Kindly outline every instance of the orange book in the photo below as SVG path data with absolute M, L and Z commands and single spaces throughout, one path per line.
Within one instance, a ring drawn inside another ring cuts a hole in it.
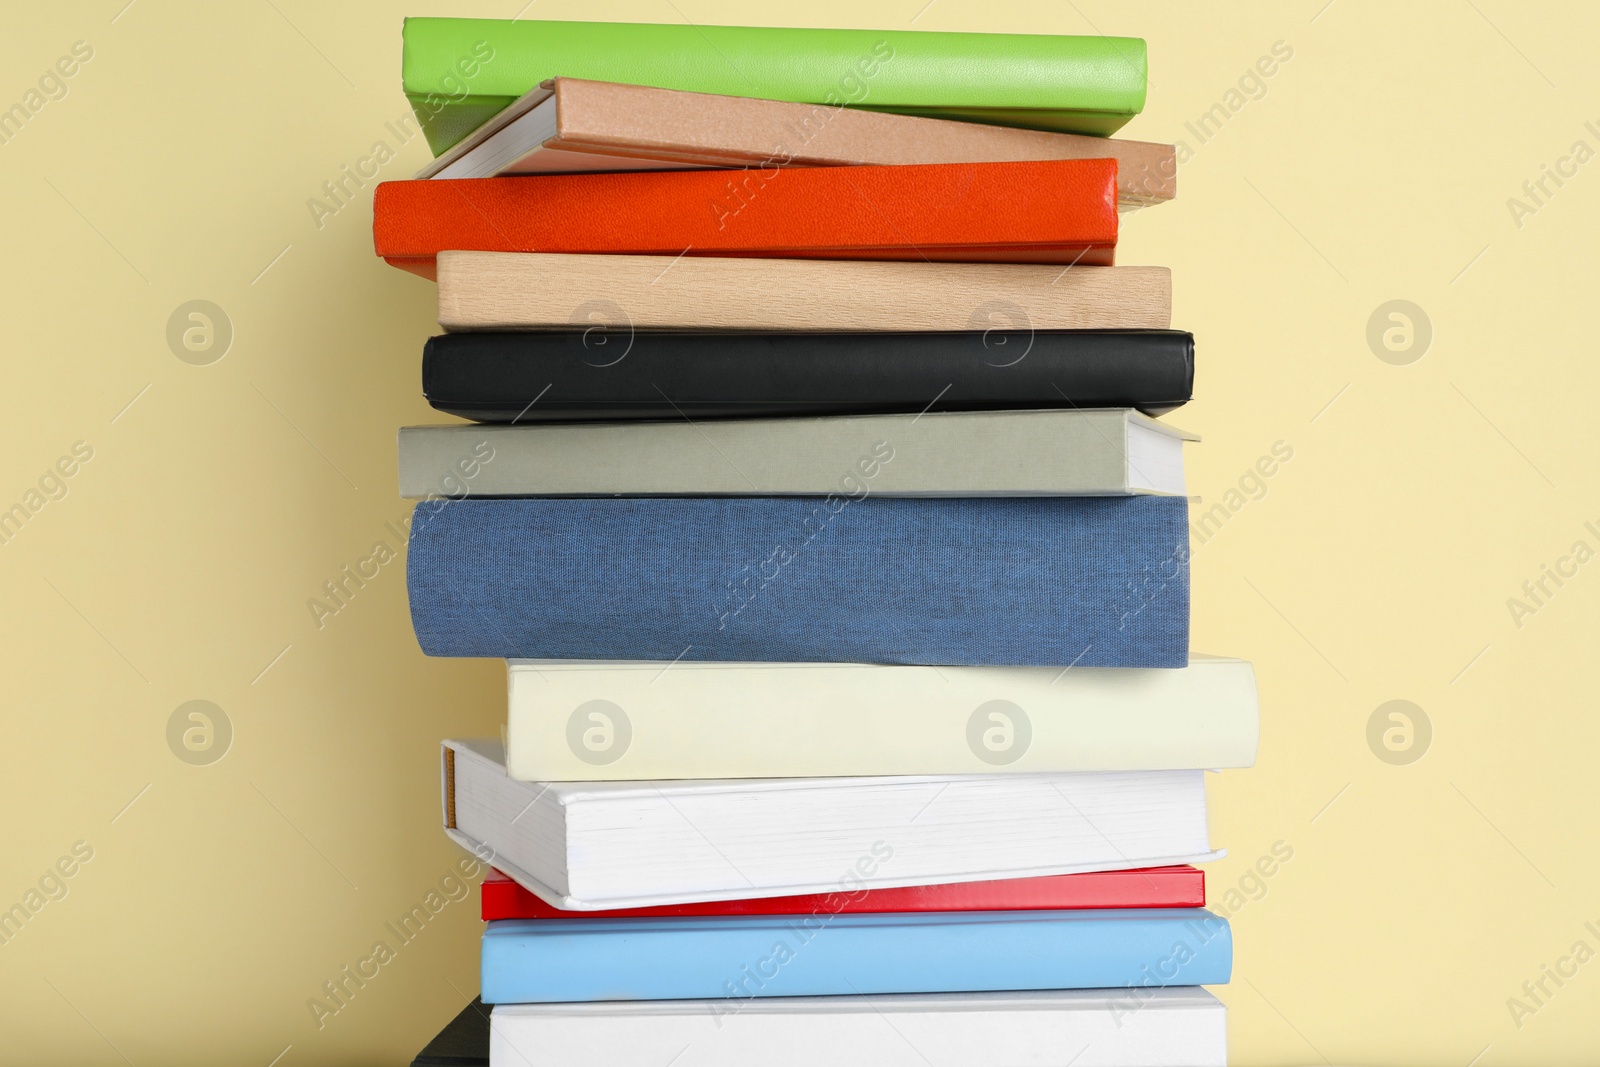
M 374 196 L 375 251 L 392 264 L 433 279 L 436 253 L 446 250 L 540 253 L 716 256 L 1110 265 L 1117 237 L 1117 163 L 1112 158 L 951 164 L 575 174 L 456 180 L 432 179 L 381 183 Z

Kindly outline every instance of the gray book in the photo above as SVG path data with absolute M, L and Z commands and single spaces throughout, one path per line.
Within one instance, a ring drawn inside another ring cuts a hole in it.
M 590 495 L 869 496 L 1119 496 L 1184 493 L 1182 444 L 1199 438 L 1129 409 L 983 412 L 809 418 L 507 426 L 465 425 L 402 428 L 399 437 L 399 482 L 403 498 Z

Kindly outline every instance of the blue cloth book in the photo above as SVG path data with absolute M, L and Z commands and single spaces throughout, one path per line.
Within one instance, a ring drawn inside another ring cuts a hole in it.
M 711 918 L 513 920 L 487 923 L 482 946 L 482 1000 L 492 1004 L 720 998 L 735 1002 L 753 997 L 1099 988 L 1145 989 L 1227 983 L 1231 975 L 1232 945 L 1228 921 L 1200 908 L 1059 911 L 738 916 Z
M 1055 498 L 862 498 L 834 497 L 535 498 L 422 502 L 412 520 L 408 580 L 413 625 L 423 651 L 430 655 L 538 659 L 757 661 L 1112 667 L 1183 667 L 1188 661 L 1189 586 L 1187 500 L 1181 497 Z

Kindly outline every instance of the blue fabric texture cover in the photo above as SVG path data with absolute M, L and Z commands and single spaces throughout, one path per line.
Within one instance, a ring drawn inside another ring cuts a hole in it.
M 1187 500 L 1173 497 L 1079 498 L 550 498 L 426 501 L 417 506 L 409 549 L 408 582 L 414 630 L 428 655 L 505 658 L 865 662 L 901 664 L 1183 667 L 1188 659 L 1189 583 Z
M 1126 991 L 1131 1006 L 1140 1003 L 1139 991 L 1166 985 L 1225 984 L 1231 976 L 1232 944 L 1228 922 L 1201 908 L 1068 911 L 740 916 L 712 918 L 514 920 L 487 923 L 482 946 L 482 1000 L 494 1004 L 624 1000 L 729 998 L 729 1010 L 748 997 L 1096 988 Z

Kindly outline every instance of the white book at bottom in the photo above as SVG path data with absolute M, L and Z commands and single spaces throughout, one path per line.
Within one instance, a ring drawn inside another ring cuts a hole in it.
M 882 1067 L 966 1067 L 971 1064 L 1038 1067 L 1218 1067 L 1226 1064 L 1225 1006 L 1198 986 L 1161 989 L 1007 992 L 775 998 L 744 1001 L 710 1000 L 504 1005 L 494 1007 L 490 1023 L 490 1067 L 521 1067 L 542 1062 L 568 1067 L 724 1067 L 809 1067 L 821 1063 L 859 1063 Z

